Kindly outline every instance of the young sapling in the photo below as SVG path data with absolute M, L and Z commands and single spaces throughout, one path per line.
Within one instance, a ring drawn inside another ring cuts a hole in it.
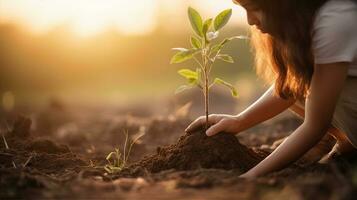
M 209 89 L 215 84 L 220 84 L 229 88 L 233 97 L 238 97 L 238 93 L 234 86 L 220 78 L 210 79 L 210 74 L 212 67 L 216 60 L 221 60 L 230 63 L 234 63 L 233 59 L 230 55 L 221 53 L 222 48 L 229 42 L 235 39 L 245 39 L 248 37 L 242 36 L 236 36 L 223 39 L 222 41 L 215 44 L 216 39 L 219 35 L 220 31 L 228 22 L 232 14 L 232 9 L 225 10 L 219 13 L 214 19 L 210 18 L 204 21 L 198 12 L 189 6 L 188 13 L 189 20 L 195 35 L 190 37 L 191 48 L 173 48 L 173 50 L 178 51 L 172 58 L 170 64 L 179 63 L 192 59 L 196 62 L 198 66 L 195 71 L 188 69 L 182 69 L 178 71 L 180 75 L 187 79 L 188 83 L 177 88 L 175 94 L 194 87 L 198 87 L 203 93 L 204 97 L 206 122 L 204 130 L 208 130 L 209 100 Z

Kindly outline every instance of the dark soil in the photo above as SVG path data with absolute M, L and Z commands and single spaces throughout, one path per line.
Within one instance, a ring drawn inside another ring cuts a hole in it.
M 234 135 L 226 133 L 221 133 L 210 137 L 206 136 L 204 132 L 200 131 L 201 132 L 188 133 L 180 137 L 178 141 L 172 145 L 157 148 L 157 153 L 146 157 L 129 167 L 134 170 L 134 173 L 138 173 L 138 171 L 147 171 L 151 173 L 156 173 L 165 170 L 173 169 L 178 170 L 193 170 L 203 168 L 228 169 L 237 169 L 244 172 L 250 169 L 263 159 L 268 154 L 262 151 L 256 152 L 241 144 L 240 144 L 238 140 Z
M 64 172 L 69 170 L 79 171 L 81 167 L 87 166 L 88 162 L 71 152 L 68 146 L 59 144 L 47 139 L 34 139 L 30 134 L 31 120 L 20 115 L 16 120 L 12 131 L 5 133 L 5 137 L 8 145 L 10 148 L 6 150 L 4 143 L 1 143 L 0 147 L 0 169 L 12 167 L 17 169 L 36 170 L 40 170 L 41 173 L 50 174 L 56 176 L 62 176 Z
M 308 166 L 295 165 L 252 181 L 241 179 L 237 176 L 251 168 L 269 154 L 261 144 L 272 144 L 276 140 L 288 136 L 289 130 L 296 128 L 297 122 L 293 119 L 286 119 L 253 129 L 254 133 L 241 133 L 238 137 L 224 132 L 208 138 L 203 132 L 188 133 L 184 134 L 183 130 L 193 120 L 185 117 L 149 118 L 138 118 L 130 117 L 114 118 L 110 115 L 106 118 L 96 113 L 91 115 L 81 111 L 78 120 L 75 116 L 69 124 L 64 120 L 57 125 L 58 120 L 66 117 L 69 109 L 57 109 L 55 118 L 44 125 L 35 121 L 36 126 L 32 125 L 32 120 L 20 116 L 12 122 L 10 128 L 3 133 L 10 148 L 6 148 L 4 142 L 0 142 L 0 199 L 315 199 L 353 199 L 356 193 L 357 183 L 355 168 L 357 162 L 354 155 L 348 160 L 338 157 L 335 163 L 326 165 L 313 164 Z M 122 129 L 128 130 L 131 139 L 141 132 L 145 133 L 144 137 L 133 147 L 129 166 L 117 174 L 109 174 L 102 168 L 106 163 L 105 156 L 124 143 Z M 63 115 L 61 110 L 66 110 Z

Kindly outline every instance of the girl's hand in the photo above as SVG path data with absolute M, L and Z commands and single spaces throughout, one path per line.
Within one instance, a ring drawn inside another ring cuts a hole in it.
M 248 172 L 245 173 L 239 176 L 239 178 L 242 178 L 248 180 L 253 180 L 257 178 L 258 177 L 254 175 L 248 171 Z
M 210 126 L 210 127 L 206 132 L 206 136 L 211 136 L 223 131 L 225 132 L 232 133 L 234 134 L 239 132 L 240 130 L 239 126 L 241 121 L 240 117 L 238 116 L 219 114 L 210 114 L 208 118 L 208 122 Z M 185 130 L 187 132 L 193 132 L 204 126 L 206 122 L 206 117 L 204 116 L 200 116 L 189 125 Z

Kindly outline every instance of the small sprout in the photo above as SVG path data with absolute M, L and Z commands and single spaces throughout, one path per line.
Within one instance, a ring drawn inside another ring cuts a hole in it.
M 109 153 L 106 157 L 108 164 L 104 166 L 104 170 L 105 170 L 110 174 L 116 173 L 119 172 L 127 166 L 128 159 L 130 155 L 133 145 L 144 135 L 143 133 L 138 136 L 130 142 L 128 131 L 124 131 L 125 136 L 125 140 L 123 148 L 123 155 L 121 152 L 119 148 L 115 148 L 115 150 Z
M 212 82 L 210 78 L 210 73 L 213 65 L 217 59 L 230 63 L 234 63 L 233 58 L 229 55 L 220 53 L 223 47 L 229 42 L 235 39 L 248 39 L 244 36 L 237 36 L 226 38 L 217 44 L 213 44 L 213 41 L 219 36 L 219 32 L 228 22 L 232 14 L 232 10 L 228 9 L 221 12 L 213 19 L 211 18 L 203 20 L 200 14 L 193 8 L 189 7 L 188 10 L 188 15 L 191 26 L 196 35 L 190 38 L 192 49 L 180 48 L 174 48 L 173 50 L 179 51 L 171 58 L 171 63 L 181 63 L 188 60 L 193 59 L 198 65 L 195 71 L 188 69 L 182 69 L 177 72 L 187 80 L 187 84 L 181 86 L 176 89 L 175 94 L 176 94 L 191 88 L 197 87 L 202 90 L 205 100 L 206 130 L 208 127 L 209 89 L 215 84 L 219 84 L 223 85 L 231 90 L 232 96 L 236 97 L 239 95 L 233 85 L 219 78 L 217 78 Z

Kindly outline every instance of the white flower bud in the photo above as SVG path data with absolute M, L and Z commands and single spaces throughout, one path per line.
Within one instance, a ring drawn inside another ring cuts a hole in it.
M 206 35 L 208 41 L 210 41 L 217 38 L 219 34 L 219 32 L 217 31 L 215 32 L 208 32 Z

